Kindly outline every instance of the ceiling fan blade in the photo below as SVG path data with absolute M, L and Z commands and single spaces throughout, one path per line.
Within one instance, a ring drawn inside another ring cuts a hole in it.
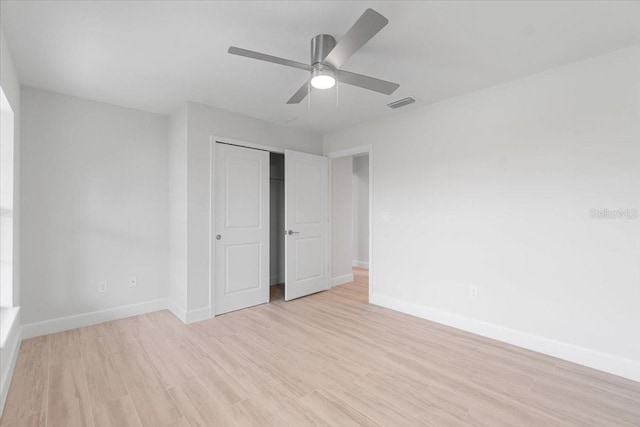
M 309 90 L 309 83 L 307 80 L 300 88 L 287 102 L 287 104 L 297 104 L 301 102 L 308 94 Z
M 388 23 L 388 19 L 372 9 L 367 9 L 325 58 L 323 62 L 327 63 L 335 68 L 341 67 L 346 61 L 350 57 L 379 32 Z
M 399 88 L 399 84 L 359 74 L 358 74 L 343 70 L 338 70 L 336 71 L 338 82 L 344 83 L 362 88 L 389 95 Z
M 300 69 L 307 71 L 311 71 L 312 67 L 306 64 L 290 60 L 261 53 L 240 48 L 232 46 L 228 48 L 228 53 L 235 55 L 251 58 L 282 65 Z

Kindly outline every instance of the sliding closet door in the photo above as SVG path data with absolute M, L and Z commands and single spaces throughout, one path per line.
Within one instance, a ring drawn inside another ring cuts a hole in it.
M 286 256 L 285 299 L 289 300 L 329 289 L 329 271 L 327 250 L 328 240 L 328 159 L 325 157 L 285 150 L 285 213 L 286 233 L 285 248 Z
M 216 147 L 215 194 L 215 281 L 216 285 L 215 306 L 216 315 L 268 302 L 269 294 L 269 153 L 265 151 L 217 143 Z

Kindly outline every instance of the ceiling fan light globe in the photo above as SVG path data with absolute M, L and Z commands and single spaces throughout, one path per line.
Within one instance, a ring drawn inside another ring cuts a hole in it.
M 323 90 L 324 89 L 329 89 L 335 86 L 336 81 L 334 77 L 330 75 L 324 74 L 320 74 L 322 75 L 317 75 L 311 78 L 311 84 L 314 88 Z

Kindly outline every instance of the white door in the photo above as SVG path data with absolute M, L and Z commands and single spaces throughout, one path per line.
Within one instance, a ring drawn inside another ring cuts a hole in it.
M 268 302 L 269 294 L 269 153 L 265 151 L 216 143 L 215 162 L 216 166 L 215 177 L 215 281 L 216 285 L 215 304 L 215 313 L 220 314 Z
M 327 250 L 328 240 L 328 159 L 325 157 L 285 150 L 285 223 L 287 235 L 285 241 L 286 262 L 285 271 L 285 299 L 289 300 L 329 289 L 329 271 Z

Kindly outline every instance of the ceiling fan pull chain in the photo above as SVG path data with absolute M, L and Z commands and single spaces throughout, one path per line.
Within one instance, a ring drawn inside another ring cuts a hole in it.
M 339 111 L 339 80 L 336 79 L 336 85 L 335 83 L 336 91 L 336 111 Z
M 310 105 L 311 95 L 311 91 L 310 78 L 307 82 L 308 88 L 307 92 L 308 94 L 307 98 L 308 100 L 308 111 L 310 114 Z

